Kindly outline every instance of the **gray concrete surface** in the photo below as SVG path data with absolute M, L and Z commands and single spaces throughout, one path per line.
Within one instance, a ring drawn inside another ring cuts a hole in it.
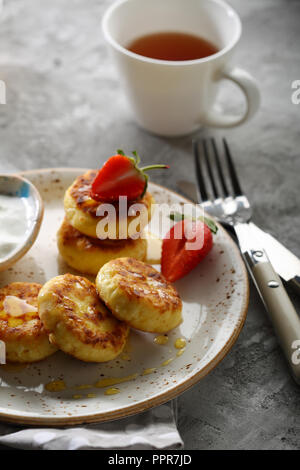
M 145 161 L 170 163 L 170 171 L 155 174 L 155 181 L 175 190 L 178 178 L 192 179 L 193 171 L 190 137 L 167 139 L 153 136 L 136 127 L 129 113 L 114 69 L 109 59 L 100 28 L 100 18 L 111 0 L 50 0 L 11 0 L 6 2 L 0 22 L 0 78 L 7 83 L 7 105 L 0 105 L 0 172 L 54 166 L 85 166 L 96 167 L 117 148 L 138 149 Z M 226 132 L 234 153 L 241 179 L 253 204 L 255 222 L 263 228 L 270 230 L 300 257 L 299 235 L 300 231 L 299 196 L 300 153 L 300 106 L 291 103 L 291 82 L 300 78 L 299 55 L 300 28 L 300 2 L 295 0 L 231 0 L 231 4 L 237 9 L 243 21 L 243 36 L 234 61 L 254 74 L 259 83 L 262 95 L 261 110 L 249 124 Z M 179 398 L 179 428 L 187 449 L 299 449 L 299 389 L 291 378 L 256 290 L 251 285 L 251 297 L 247 321 L 238 341 L 224 361 L 207 377 Z M 232 86 L 225 86 L 221 99 L 231 111 L 239 112 L 241 98 Z M 198 135 L 222 135 L 221 131 L 202 129 Z M 296 306 L 300 312 L 300 300 L 291 293 Z

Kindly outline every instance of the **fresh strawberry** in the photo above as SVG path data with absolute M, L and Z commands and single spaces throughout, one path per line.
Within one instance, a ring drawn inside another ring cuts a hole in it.
M 181 278 L 187 274 L 198 265 L 209 252 L 213 245 L 213 238 L 210 228 L 203 221 L 199 220 L 184 219 L 176 223 L 166 235 L 163 240 L 162 249 L 161 269 L 162 273 L 168 281 L 173 282 Z M 182 237 L 178 238 L 181 233 Z
M 170 168 L 166 165 L 153 165 L 141 168 L 138 167 L 140 160 L 137 152 L 133 152 L 134 157 L 127 157 L 122 150 L 118 150 L 118 154 L 109 158 L 98 172 L 96 177 L 92 184 L 90 195 L 93 200 L 100 201 L 118 201 L 119 196 L 127 196 L 128 200 L 136 200 L 143 197 L 147 189 L 148 181 L 148 175 L 143 172 L 157 168 Z

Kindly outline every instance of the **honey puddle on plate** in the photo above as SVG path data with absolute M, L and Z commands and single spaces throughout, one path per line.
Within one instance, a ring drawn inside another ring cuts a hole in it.
M 179 352 L 176 353 L 176 357 L 177 355 L 178 357 L 182 355 L 184 353 L 185 349 L 186 348 L 183 348 L 177 351 Z
M 94 386 L 91 384 L 81 384 L 83 385 L 76 386 L 75 389 L 78 390 L 82 390 L 91 388 Z
M 175 341 L 174 345 L 176 349 L 181 349 L 185 348 L 186 344 L 186 340 L 183 338 L 177 338 Z
M 100 388 L 104 388 L 109 386 L 114 385 L 125 382 L 133 380 L 137 378 L 138 374 L 137 373 L 126 377 L 118 378 L 105 378 L 98 381 L 94 384 L 95 387 Z
M 105 395 L 112 395 L 120 393 L 120 390 L 118 388 L 112 387 L 113 388 L 109 388 L 105 391 Z
M 167 335 L 159 335 L 161 336 L 156 336 L 153 340 L 154 343 L 160 345 L 164 345 L 168 342 L 168 338 L 169 339 Z
M 49 382 L 49 383 L 45 385 L 46 390 L 51 392 L 55 392 L 59 391 L 64 390 L 66 389 L 66 385 L 64 381 L 62 380 L 57 380 L 55 381 Z
M 139 374 L 136 373 L 129 376 L 117 378 L 105 378 L 98 381 L 94 384 L 85 384 L 79 385 L 74 388 L 77 390 L 81 390 L 88 389 L 93 387 L 100 388 L 104 388 L 121 383 L 127 382 L 136 379 Z M 48 391 L 53 392 L 64 390 L 67 388 L 65 382 L 62 380 L 56 380 L 52 381 L 45 385 L 45 389 Z M 107 390 L 106 389 L 105 394 L 111 394 L 120 393 L 115 391 L 119 389 L 111 388 Z M 72 396 L 74 399 L 78 399 L 82 397 L 82 395 L 76 394 Z M 86 395 L 89 399 L 97 396 L 91 393 Z M 115 390 L 110 393 L 111 390 Z
M 98 380 L 95 384 L 84 384 L 76 386 L 74 390 L 81 390 L 88 389 L 93 387 L 100 388 L 107 388 L 104 393 L 106 395 L 112 395 L 120 393 L 120 389 L 112 386 L 126 382 L 134 380 L 140 375 L 143 376 L 154 373 L 157 369 L 156 367 L 152 368 L 148 368 L 143 370 L 141 374 L 136 373 L 128 376 L 122 377 L 109 377 Z M 45 389 L 48 391 L 53 392 L 64 390 L 67 388 L 65 382 L 62 380 L 55 380 L 45 385 Z M 176 356 L 180 356 L 184 353 L 185 349 L 186 343 L 185 339 L 181 338 L 176 338 L 174 345 L 178 350 Z M 168 335 L 161 335 L 154 338 L 154 342 L 158 344 L 166 344 L 168 340 Z M 164 367 L 171 363 L 171 362 L 176 358 L 172 357 L 161 363 L 161 367 Z M 90 393 L 85 396 L 88 398 L 95 398 L 96 394 Z M 83 395 L 75 394 L 72 399 L 79 399 L 83 397 Z
M 143 370 L 142 375 L 148 375 L 156 371 L 158 369 L 156 368 L 147 368 L 149 369 L 144 369 L 144 372 Z
M 161 362 L 161 366 L 163 366 L 163 367 L 171 363 L 174 359 L 175 358 L 171 358 L 166 360 L 162 363 Z

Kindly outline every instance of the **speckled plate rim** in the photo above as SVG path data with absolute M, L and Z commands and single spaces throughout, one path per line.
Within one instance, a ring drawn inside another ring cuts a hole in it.
M 219 224 L 217 224 L 219 228 L 237 255 L 237 259 L 239 259 L 243 276 L 243 280 L 245 291 L 239 317 L 231 336 L 219 352 L 207 365 L 180 384 L 168 391 L 162 393 L 154 397 L 143 401 L 134 405 L 128 406 L 112 411 L 78 416 L 79 417 L 68 417 L 64 418 L 31 416 L 10 414 L 0 412 L 0 420 L 12 423 L 23 424 L 33 426 L 37 425 L 50 427 L 53 426 L 66 426 L 83 424 L 88 423 L 96 423 L 120 419 L 143 412 L 147 410 L 167 402 L 175 398 L 195 385 L 204 377 L 216 367 L 228 353 L 236 341 L 243 327 L 247 314 L 249 299 L 249 284 L 247 271 L 239 250 L 235 243 L 223 227 Z M 86 168 L 66 167 L 55 167 L 42 169 L 21 171 L 15 174 L 19 176 L 27 176 L 31 174 L 54 172 L 73 172 L 86 171 Z M 151 182 L 152 185 L 165 190 L 175 195 L 188 203 L 194 204 L 195 203 L 180 194 L 161 185 Z

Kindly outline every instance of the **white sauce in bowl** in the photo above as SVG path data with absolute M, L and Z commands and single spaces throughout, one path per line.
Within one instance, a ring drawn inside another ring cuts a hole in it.
M 24 242 L 28 228 L 28 208 L 26 202 L 26 198 L 21 197 L 4 195 L 0 194 L 0 262 L 4 261 L 9 256 Z

